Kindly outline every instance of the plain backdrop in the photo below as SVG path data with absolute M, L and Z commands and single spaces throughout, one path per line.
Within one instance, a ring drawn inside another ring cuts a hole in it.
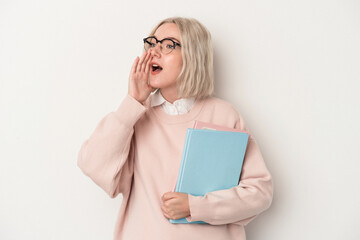
M 167 17 L 178 16 L 196 18 L 211 31 L 214 46 L 216 85 L 215 95 L 232 103 L 243 116 L 250 130 L 257 140 L 267 165 L 274 178 L 274 197 L 272 206 L 246 227 L 248 240 L 346 239 L 351 240 L 360 239 L 359 219 L 360 207 L 360 143 L 360 96 L 360 2 L 355 0 L 251 1 L 208 0 L 190 1 L 135 1 L 65 0 L 59 1 L 37 0 L 0 0 L 0 240 L 112 239 L 115 221 L 122 199 L 121 195 L 113 199 L 81 172 L 76 163 L 81 144 L 87 139 L 104 116 L 117 108 L 127 93 L 129 72 L 134 59 L 142 53 L 142 40 L 159 21 Z

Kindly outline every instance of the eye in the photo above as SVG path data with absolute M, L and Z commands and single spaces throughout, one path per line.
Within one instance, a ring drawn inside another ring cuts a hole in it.
M 168 44 L 167 43 L 166 48 L 170 49 L 174 49 L 174 45 L 170 44 Z

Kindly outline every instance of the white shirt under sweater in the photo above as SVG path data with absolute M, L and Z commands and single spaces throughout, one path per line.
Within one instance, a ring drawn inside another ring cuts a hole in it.
M 151 96 L 151 107 L 153 107 L 161 105 L 163 111 L 168 114 L 171 115 L 179 115 L 184 114 L 190 111 L 190 110 L 193 106 L 195 101 L 195 97 L 186 98 L 182 98 L 177 100 L 172 104 L 165 99 L 162 95 L 159 89 Z

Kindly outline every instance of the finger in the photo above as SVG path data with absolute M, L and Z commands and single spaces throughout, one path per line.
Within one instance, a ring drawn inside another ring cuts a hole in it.
M 142 62 L 145 55 L 145 52 L 143 52 L 143 53 L 139 59 L 137 66 L 135 70 L 135 72 L 139 72 L 140 71 Z
M 151 68 L 150 63 L 153 58 L 154 57 L 150 54 L 149 53 L 150 56 L 146 64 L 145 71 L 145 73 L 148 73 Z
M 163 214 L 164 215 L 168 218 L 170 219 L 170 217 L 168 213 L 167 212 L 166 208 L 162 205 L 161 206 L 161 207 Z
M 135 74 L 135 73 L 139 59 L 139 57 L 137 56 L 133 63 L 131 70 L 131 73 L 132 75 Z
M 168 192 L 164 194 L 163 193 L 162 199 L 163 201 L 167 201 L 168 200 L 176 197 L 175 193 L 176 194 L 177 193 L 172 192 Z
M 168 214 L 167 210 L 164 204 L 162 204 L 160 205 L 162 210 L 164 213 Z
M 162 214 L 168 219 L 170 219 L 170 216 L 168 214 L 164 213 Z
M 151 57 L 150 51 L 151 50 L 147 51 L 147 54 L 142 65 L 141 70 L 143 72 L 145 71 L 147 66 L 149 62 L 149 60 Z
M 141 57 L 137 67 L 137 72 L 140 72 L 141 70 L 142 64 L 144 60 L 145 56 L 146 58 L 146 53 L 148 52 L 144 51 Z
M 148 54 L 148 51 L 147 51 L 144 59 L 140 67 L 140 72 L 144 72 L 146 64 L 148 60 L 150 54 Z

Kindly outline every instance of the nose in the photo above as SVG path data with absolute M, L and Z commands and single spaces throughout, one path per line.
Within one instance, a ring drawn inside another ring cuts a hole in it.
M 154 56 L 160 57 L 161 53 L 161 47 L 160 43 L 158 43 L 154 46 L 156 47 L 153 47 L 151 51 Z

